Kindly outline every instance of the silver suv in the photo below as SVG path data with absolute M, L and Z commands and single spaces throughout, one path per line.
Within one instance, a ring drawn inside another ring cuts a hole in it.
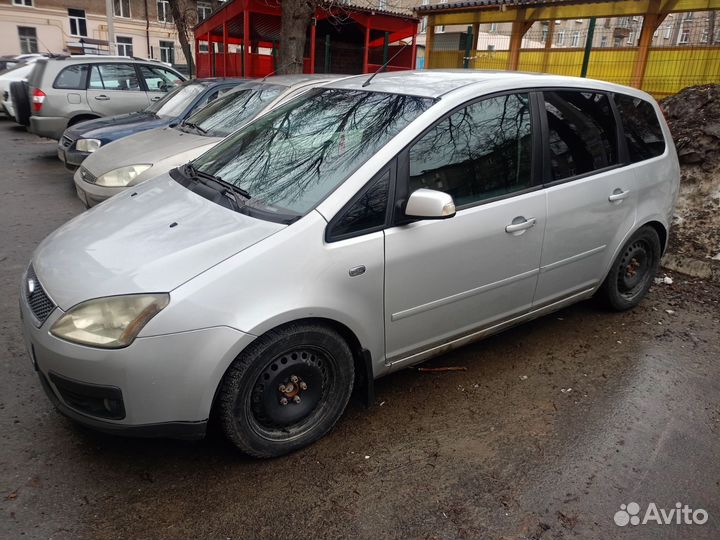
M 670 133 L 656 102 L 642 91 L 588 79 L 518 73 L 432 71 L 380 73 L 368 84 L 368 75 L 337 81 L 312 90 L 253 120 L 189 164 L 133 187 L 64 225 L 38 247 L 23 281 L 21 307 L 28 350 L 48 395 L 67 416 L 101 430 L 149 435 L 200 436 L 212 411 L 232 443 L 253 456 L 276 456 L 307 445 L 329 431 L 342 414 L 354 387 L 363 386 L 370 396 L 374 379 L 596 294 L 617 311 L 636 307 L 652 284 L 667 238 L 679 185 L 679 165 Z
M 167 91 L 186 79 L 183 75 L 161 63 L 127 57 L 93 56 L 76 56 L 38 60 L 28 78 L 28 88 L 31 111 L 29 130 L 38 135 L 58 140 L 67 127 L 82 121 L 106 116 L 139 111 L 148 107 L 151 102 L 161 99 Z

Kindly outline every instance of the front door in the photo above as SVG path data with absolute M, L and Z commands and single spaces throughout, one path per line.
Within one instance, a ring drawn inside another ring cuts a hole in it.
M 618 132 L 609 96 L 604 93 L 576 90 L 543 91 L 541 102 L 544 110 L 547 136 L 545 142 L 548 217 L 538 285 L 534 305 L 538 307 L 592 290 L 603 278 L 615 251 L 634 225 L 637 196 L 635 177 L 630 167 L 620 165 L 623 160 L 619 155 Z
M 545 192 L 537 184 L 533 155 L 538 149 L 528 93 L 515 93 L 486 98 L 464 107 L 441 120 L 414 143 L 401 158 L 398 176 L 398 192 L 407 194 L 423 187 L 451 194 L 458 213 L 450 219 L 417 221 L 392 227 L 385 231 L 385 302 L 386 356 L 390 364 L 402 360 L 412 362 L 414 355 L 526 312 L 530 308 L 537 281 L 546 216 Z
M 115 63 L 93 64 L 91 68 L 87 92 L 87 101 L 92 110 L 102 116 L 109 116 L 143 110 L 149 105 L 148 95 L 140 83 L 135 67 L 131 64 Z

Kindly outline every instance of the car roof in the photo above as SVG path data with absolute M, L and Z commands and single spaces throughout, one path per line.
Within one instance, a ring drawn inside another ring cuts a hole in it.
M 581 87 L 600 90 L 619 91 L 649 97 L 642 92 L 626 87 L 592 79 L 536 73 L 466 69 L 444 70 L 423 70 L 388 72 L 379 73 L 372 78 L 369 85 L 363 86 L 372 75 L 365 74 L 331 82 L 325 86 L 332 88 L 337 88 L 407 94 L 431 98 L 439 98 L 444 95 L 469 86 L 478 86 L 502 83 L 522 83 L 521 86 L 556 86 Z
M 290 87 L 298 84 L 311 83 L 321 83 L 346 78 L 348 75 L 328 74 L 291 74 L 289 75 L 271 75 L 261 79 L 257 79 L 252 82 L 262 82 Z

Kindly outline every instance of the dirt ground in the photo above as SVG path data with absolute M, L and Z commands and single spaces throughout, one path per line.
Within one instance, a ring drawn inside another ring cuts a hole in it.
M 588 301 L 433 360 L 432 366 L 466 366 L 468 371 L 430 374 L 407 369 L 379 381 L 375 403 L 369 410 L 354 402 L 334 430 L 318 444 L 284 458 L 259 462 L 241 456 L 216 433 L 197 443 L 113 438 L 78 428 L 55 412 L 42 392 L 21 340 L 18 312 L 19 279 L 38 241 L 81 209 L 68 174 L 55 157 L 55 145 L 26 134 L 7 121 L 0 121 L 0 355 L 0 538 L 194 538 L 198 537 L 311 538 L 656 538 L 710 539 L 720 537 L 720 337 L 720 287 L 672 273 L 672 284 L 656 284 L 637 310 L 621 314 L 602 311 Z M 709 513 L 705 525 L 615 525 L 613 515 L 630 502 L 670 509 L 678 502 Z

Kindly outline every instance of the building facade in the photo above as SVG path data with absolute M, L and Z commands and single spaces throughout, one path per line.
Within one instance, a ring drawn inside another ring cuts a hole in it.
M 0 54 L 17 54 L 34 52 L 71 53 L 115 54 L 157 59 L 180 67 L 187 64 L 178 40 L 178 35 L 167 0 L 113 0 L 113 23 L 115 38 L 114 50 L 108 42 L 108 26 L 104 0 L 0 0 Z M 195 10 L 200 21 L 212 12 L 212 2 L 194 1 L 187 3 L 187 9 Z

